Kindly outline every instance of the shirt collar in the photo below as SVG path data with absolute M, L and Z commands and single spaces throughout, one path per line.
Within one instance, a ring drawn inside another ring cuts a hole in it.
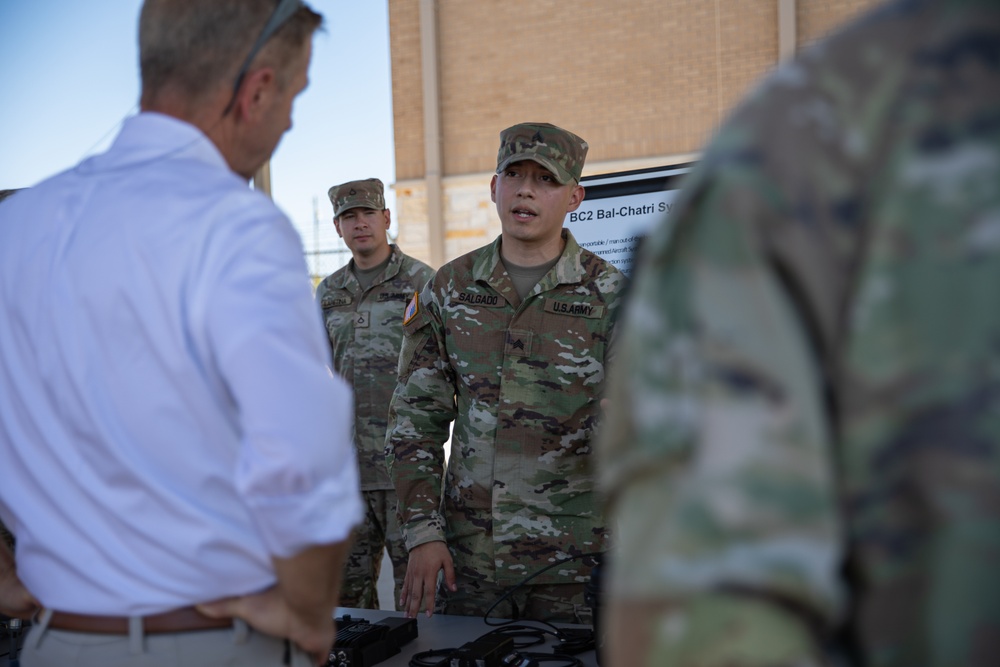
M 125 119 L 121 130 L 108 151 L 85 161 L 77 168 L 83 172 L 92 171 L 109 171 L 119 169 L 133 168 L 141 164 L 159 160 L 185 159 L 198 161 L 231 171 L 227 162 L 216 146 L 195 126 L 174 117 L 155 112 L 143 112 Z
M 402 256 L 396 244 L 390 244 L 390 255 L 389 262 L 386 266 L 382 274 L 376 278 L 372 285 L 381 284 L 393 278 L 398 274 L 401 267 Z M 339 274 L 336 279 L 333 287 L 337 289 L 346 289 L 349 284 L 358 284 L 353 271 L 354 262 L 353 257 Z
M 561 233 L 566 243 L 558 262 L 539 283 L 543 289 L 549 289 L 560 284 L 574 284 L 582 282 L 586 276 L 581 259 L 582 250 L 569 230 L 564 228 Z M 488 251 L 481 254 L 474 263 L 472 271 L 474 280 L 486 282 L 496 289 L 500 289 L 504 270 L 500 256 L 501 234 L 491 245 Z M 554 277 L 554 281 L 550 281 L 550 277 Z

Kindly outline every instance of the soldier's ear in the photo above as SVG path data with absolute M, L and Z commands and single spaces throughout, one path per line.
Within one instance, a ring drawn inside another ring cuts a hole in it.
M 341 231 L 339 219 L 336 216 L 333 220 L 335 228 L 340 238 L 344 238 Z
M 391 217 L 390 210 L 386 208 L 383 211 L 384 215 L 385 229 L 388 230 L 390 226 Z
M 573 187 L 572 194 L 567 207 L 567 212 L 571 212 L 576 210 L 585 198 L 585 188 L 576 183 Z

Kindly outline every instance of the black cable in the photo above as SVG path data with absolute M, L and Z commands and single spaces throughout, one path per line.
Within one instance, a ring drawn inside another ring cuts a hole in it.
M 533 660 L 540 665 L 554 663 L 559 667 L 582 667 L 583 663 L 571 654 L 580 653 L 594 648 L 593 631 L 585 629 L 561 629 L 548 622 L 532 619 L 519 619 L 520 612 L 512 594 L 536 577 L 553 568 L 583 558 L 599 558 L 603 552 L 589 552 L 575 555 L 550 564 L 524 578 L 495 600 L 483 616 L 484 623 L 496 629 L 482 635 L 476 640 L 493 635 L 511 639 L 514 648 L 520 655 Z M 447 648 L 424 651 L 412 656 L 408 663 L 409 667 L 444 667 L 449 661 L 450 656 L 459 649 Z M 510 599 L 513 619 L 498 622 L 490 620 L 490 615 L 503 601 Z M 546 643 L 546 634 L 555 637 L 558 642 L 552 653 L 522 652 L 521 649 Z M 524 625 L 524 621 L 545 626 Z
M 450 655 L 457 650 L 453 648 L 435 649 L 421 652 L 413 655 L 408 663 L 409 667 L 437 667 L 446 664 Z M 429 660 L 435 657 L 441 657 L 441 659 L 436 661 Z
M 553 649 L 554 652 L 563 653 L 573 655 L 596 649 L 596 644 L 594 631 L 590 629 L 562 629 L 558 644 Z
M 545 635 L 558 635 L 546 629 L 530 626 L 510 624 L 501 626 L 481 636 L 480 638 L 494 635 L 513 638 L 515 650 L 539 645 L 545 643 Z M 523 638 L 519 641 L 518 642 L 518 638 Z
M 560 667 L 583 667 L 582 661 L 572 655 L 568 655 L 556 653 L 548 653 L 529 652 L 520 654 L 523 656 L 532 659 L 539 663 L 551 663 L 556 662 L 561 663 Z
M 489 616 L 500 603 L 509 598 L 520 588 L 536 577 L 553 568 L 577 560 L 585 558 L 599 558 L 604 552 L 589 552 L 568 557 L 550 564 L 524 578 L 495 600 L 485 613 L 483 619 L 486 624 L 493 627 L 502 627 L 521 620 L 517 618 L 499 622 L 491 622 Z M 557 638 L 562 638 L 561 630 L 553 625 L 544 621 L 537 621 L 533 619 L 527 619 L 547 626 Z M 511 605 L 516 617 L 518 609 L 515 602 L 511 598 Z

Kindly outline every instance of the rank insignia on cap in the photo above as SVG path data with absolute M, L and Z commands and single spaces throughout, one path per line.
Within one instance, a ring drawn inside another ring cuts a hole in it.
M 403 325 L 407 324 L 415 318 L 419 311 L 419 295 L 415 291 L 413 296 L 406 307 L 404 312 Z

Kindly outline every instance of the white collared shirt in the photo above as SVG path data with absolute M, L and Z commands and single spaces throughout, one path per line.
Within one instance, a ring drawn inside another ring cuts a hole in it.
M 18 575 L 45 606 L 63 611 L 98 614 L 145 614 L 269 587 L 275 580 L 271 556 L 288 557 L 308 546 L 344 540 L 362 516 L 352 433 L 352 396 L 346 384 L 329 373 L 329 352 L 317 307 L 312 300 L 301 242 L 284 214 L 231 171 L 214 145 L 196 128 L 167 116 L 144 112 L 127 120 L 112 149 L 0 203 L 0 517 L 17 537 Z

